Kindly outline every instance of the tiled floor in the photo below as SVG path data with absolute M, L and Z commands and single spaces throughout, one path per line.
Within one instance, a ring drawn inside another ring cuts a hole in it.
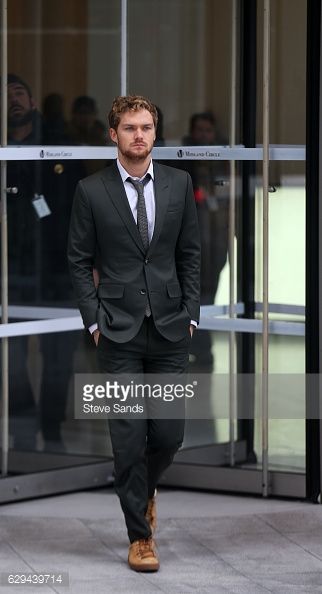
M 159 525 L 156 537 L 161 563 L 160 571 L 156 574 L 137 574 L 127 567 L 127 538 L 118 501 L 112 490 L 98 490 L 0 506 L 0 572 L 2 576 L 0 592 L 83 594 L 218 594 L 258 594 L 270 592 L 278 594 L 322 593 L 322 507 L 304 502 L 273 500 L 183 491 L 161 490 L 158 496 Z M 17 586 L 3 585 L 3 572 L 22 573 L 57 572 L 69 574 L 69 587 L 56 586 Z

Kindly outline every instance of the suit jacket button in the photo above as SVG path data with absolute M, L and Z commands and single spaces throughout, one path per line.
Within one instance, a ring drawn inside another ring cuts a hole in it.
M 146 290 L 142 289 L 141 291 L 140 289 L 140 294 L 143 295 L 147 294 L 146 293 Z
M 145 264 L 148 264 L 149 260 L 147 257 L 145 260 Z

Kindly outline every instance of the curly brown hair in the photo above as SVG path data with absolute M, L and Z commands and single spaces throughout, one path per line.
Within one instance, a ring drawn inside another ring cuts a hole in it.
M 127 111 L 138 111 L 144 109 L 151 113 L 153 120 L 155 128 L 157 127 L 158 117 L 157 109 L 153 103 L 148 99 L 142 96 L 138 95 L 130 95 L 128 96 L 120 96 L 115 98 L 112 104 L 111 110 L 108 115 L 108 122 L 110 127 L 116 130 L 119 124 L 121 117 L 121 115 Z

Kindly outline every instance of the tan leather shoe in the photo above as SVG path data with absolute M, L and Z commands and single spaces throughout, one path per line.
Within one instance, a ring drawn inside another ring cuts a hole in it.
M 148 499 L 148 505 L 147 510 L 145 516 L 146 519 L 149 523 L 151 529 L 152 535 L 154 534 L 157 526 L 157 518 L 156 501 L 156 497 L 157 491 L 155 490 L 154 496 L 150 499 Z
M 153 572 L 158 571 L 159 567 L 159 562 L 156 551 L 155 545 L 152 537 L 145 539 L 140 539 L 135 541 L 130 545 L 129 550 L 128 561 L 130 568 L 136 571 L 143 572 Z

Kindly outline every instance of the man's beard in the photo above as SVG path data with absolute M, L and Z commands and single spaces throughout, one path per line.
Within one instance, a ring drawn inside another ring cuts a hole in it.
M 28 112 L 21 116 L 19 115 L 11 115 L 11 117 L 9 113 L 8 120 L 8 124 L 9 128 L 19 128 L 31 122 L 33 117 L 33 110 L 29 110 Z
M 118 146 L 119 149 L 122 155 L 129 161 L 135 162 L 137 163 L 143 161 L 145 161 L 150 154 L 152 150 L 153 146 L 149 147 L 149 145 L 143 152 L 137 153 L 136 152 L 131 150 L 132 149 L 122 150 L 122 147 Z

